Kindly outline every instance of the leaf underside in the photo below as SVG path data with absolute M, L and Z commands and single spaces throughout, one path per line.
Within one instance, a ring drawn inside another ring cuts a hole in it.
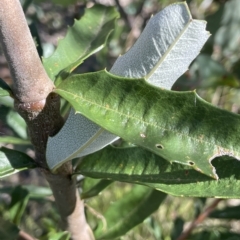
M 211 164 L 211 161 L 218 156 L 227 155 L 240 159 L 239 134 L 240 117 L 237 115 L 224 110 L 219 109 L 206 102 L 202 99 L 194 92 L 176 92 L 165 90 L 151 86 L 143 79 L 135 80 L 117 77 L 104 71 L 99 72 L 73 76 L 64 81 L 55 91 L 71 103 L 77 112 L 79 112 L 104 128 L 128 141 L 146 148 L 170 161 L 184 164 L 192 167 L 198 171 L 216 179 L 218 178 L 214 168 Z
M 118 58 L 115 63 L 110 72 L 115 75 L 131 78 L 145 78 L 150 84 L 170 90 L 174 83 L 183 73 L 187 71 L 189 65 L 199 53 L 202 47 L 209 37 L 211 35 L 205 30 L 206 26 L 206 21 L 197 20 L 193 20 L 186 2 L 182 2 L 180 3 L 173 4 L 165 8 L 149 20 L 147 25 L 139 38 L 131 49 L 126 53 Z

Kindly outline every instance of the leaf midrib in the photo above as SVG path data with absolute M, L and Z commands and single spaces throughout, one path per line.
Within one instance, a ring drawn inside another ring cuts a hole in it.
M 177 37 L 167 50 L 156 65 L 153 68 L 145 77 L 146 79 L 150 78 L 159 67 L 164 61 L 173 48 L 177 43 L 182 36 L 188 28 L 190 24 L 191 24 L 193 20 L 194 21 L 191 16 L 189 13 L 189 20 L 187 24 L 185 26 L 180 32 Z

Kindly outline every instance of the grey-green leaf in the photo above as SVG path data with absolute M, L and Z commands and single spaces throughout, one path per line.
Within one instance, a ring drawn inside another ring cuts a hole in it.
M 3 147 L 1 147 L 0 150 L 0 178 L 5 177 L 9 175 L 13 174 L 22 170 L 23 170 L 36 167 L 34 160 L 24 153 L 14 150 Z
M 146 27 L 140 37 L 131 49 L 125 54 L 119 57 L 111 70 L 111 73 L 121 76 L 132 78 L 139 78 L 144 77 L 149 83 L 166 89 L 170 89 L 176 80 L 187 70 L 189 65 L 199 53 L 202 47 L 209 37 L 211 35 L 205 30 L 206 26 L 206 22 L 192 19 L 191 15 L 186 2 L 174 4 L 167 7 L 150 19 Z
M 185 2 L 171 5 L 150 19 L 149 23 L 135 45 L 124 55 L 118 59 L 110 71 L 115 74 L 121 76 L 128 76 L 132 78 L 145 77 L 151 84 L 170 89 L 179 76 L 186 71 L 186 69 L 193 59 L 196 57 L 209 35 L 205 30 L 206 23 L 202 21 L 192 20 L 189 10 Z M 80 114 L 76 115 L 72 109 L 64 126 L 58 134 L 52 138 L 49 138 L 47 148 L 47 160 L 50 168 L 53 169 L 59 166 L 63 163 L 74 158 L 83 156 L 99 150 L 109 144 L 118 139 L 118 137 L 104 130 L 97 125 L 90 121 Z

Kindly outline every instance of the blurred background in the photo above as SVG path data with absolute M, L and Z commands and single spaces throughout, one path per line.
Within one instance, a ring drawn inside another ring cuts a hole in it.
M 207 20 L 207 29 L 212 34 L 199 55 L 190 66 L 188 71 L 175 83 L 172 90 L 179 91 L 196 90 L 199 95 L 207 101 L 219 107 L 236 113 L 240 111 L 239 91 L 240 81 L 240 0 L 188 0 L 187 2 L 191 11 L 193 18 Z M 47 57 L 51 55 L 55 49 L 59 40 L 65 36 L 68 26 L 72 26 L 75 19 L 79 19 L 83 16 L 85 9 L 98 3 L 107 6 L 116 6 L 121 16 L 116 23 L 115 31 L 111 34 L 107 46 L 100 52 L 90 57 L 77 69 L 77 73 L 92 72 L 106 68 L 110 69 L 117 57 L 127 51 L 134 43 L 141 33 L 150 17 L 166 6 L 177 1 L 167 0 L 110 0 L 88 1 L 64 0 L 20 0 L 25 13 L 40 56 Z M 59 216 L 53 203 L 53 199 L 45 181 L 36 170 L 22 172 L 0 180 L 0 219 L 11 219 L 12 215 L 17 216 L 15 220 L 25 231 L 39 239 L 51 239 L 51 235 L 59 231 Z M 158 240 L 162 239 L 166 240 L 177 239 L 182 230 L 187 228 L 192 221 L 208 206 L 213 203 L 214 199 L 198 198 L 183 198 L 168 196 L 157 212 L 148 218 L 141 224 L 129 232 L 120 239 L 127 240 Z M 185 239 L 240 239 L 240 199 L 220 200 L 215 212 L 195 227 L 191 236 Z M 0 144 L 26 152 L 33 157 L 33 152 L 29 142 L 25 123 L 19 115 L 14 111 L 12 99 L 5 97 L 0 99 L 0 136 L 12 136 L 18 138 L 17 142 L 8 143 L 0 142 Z M 133 186 L 130 184 L 115 182 L 102 192 L 100 196 L 86 200 L 86 210 L 89 223 L 94 230 L 100 221 L 104 223 L 103 213 L 116 201 L 132 191 Z M 0 48 L 0 77 L 11 85 L 11 79 L 6 61 Z M 13 208 L 13 196 L 22 199 L 22 208 Z M 83 182 L 83 188 L 89 188 L 96 180 L 88 179 Z M 31 193 L 27 199 L 23 198 L 26 190 Z

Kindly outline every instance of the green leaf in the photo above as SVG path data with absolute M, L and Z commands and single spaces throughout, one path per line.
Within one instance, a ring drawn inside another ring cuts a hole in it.
M 10 126 L 17 134 L 17 135 L 24 139 L 27 139 L 27 127 L 26 123 L 22 117 L 15 111 L 14 110 L 10 110 L 6 117 L 6 121 L 9 127 Z
M 0 78 L 0 97 L 6 96 L 10 96 L 12 92 L 11 88 L 9 86 L 5 81 Z
M 30 140 L 27 140 L 15 137 L 9 136 L 2 136 L 4 137 L 0 137 L 0 143 L 4 143 L 13 144 L 17 145 L 15 144 L 24 145 L 29 145 L 31 144 Z
M 10 108 L 14 108 L 14 102 L 13 98 L 12 98 L 9 96 L 4 96 L 6 97 L 1 97 L 1 101 L 0 104 Z
M 205 30 L 206 23 L 202 21 L 192 20 L 189 10 L 185 2 L 171 5 L 150 19 L 142 34 L 134 46 L 124 55 L 118 59 L 110 71 L 115 74 L 121 76 L 128 76 L 132 78 L 144 77 L 152 84 L 169 89 L 180 75 L 184 73 L 191 62 L 196 56 L 207 39 L 209 35 Z M 58 134 L 52 138 L 48 138 L 47 151 L 47 157 L 50 168 L 54 168 L 71 159 L 87 155 L 91 153 L 99 150 L 109 144 L 118 139 L 118 137 L 104 130 L 81 115 L 76 115 L 72 109 L 64 126 Z M 173 68 L 174 64 L 178 67 Z M 56 152 L 59 156 L 56 158 Z M 67 139 L 64 141 L 61 139 Z
M 107 187 L 112 183 L 112 181 L 106 180 L 101 180 L 90 189 L 89 190 L 82 193 L 81 194 L 81 199 L 91 198 L 92 197 L 96 196 L 102 192 L 102 190 L 103 190 Z
M 213 162 L 219 177 L 218 181 L 213 179 L 194 170 L 190 166 L 182 165 L 175 163 L 170 163 L 161 157 L 149 151 L 139 147 L 123 149 L 109 146 L 100 151 L 85 157 L 76 169 L 76 173 L 95 178 L 102 178 L 110 180 L 126 182 L 145 185 L 175 196 L 194 197 L 208 197 L 231 198 L 240 198 L 240 194 L 239 190 L 240 184 L 240 163 L 234 159 L 226 156 L 216 158 Z
M 5 220 L 1 217 L 0 218 L 0 239 L 5 240 L 9 239 L 9 240 L 13 239 L 17 239 L 18 237 L 19 231 L 20 231 L 17 226 L 9 221 Z
M 29 200 L 29 192 L 25 189 L 20 186 L 16 186 L 14 190 L 11 195 L 11 202 L 8 210 L 10 215 L 11 221 L 17 225 L 19 225 L 23 214 Z
M 174 221 L 174 226 L 172 228 L 171 239 L 175 239 L 174 240 L 178 238 L 183 231 L 184 229 L 184 223 L 185 223 L 183 219 L 179 217 L 177 217 Z
M 47 239 L 56 240 L 69 240 L 70 238 L 70 233 L 68 232 L 61 232 L 55 233 L 51 232 L 47 235 Z
M 115 20 L 119 15 L 115 9 L 111 7 L 106 7 L 99 5 L 95 5 L 91 8 L 86 10 L 85 15 L 78 21 L 76 20 L 74 25 L 68 29 L 68 32 L 65 38 L 59 41 L 59 45 L 53 55 L 46 59 L 43 59 L 43 63 L 46 70 L 49 76 L 54 82 L 57 77 L 57 84 L 67 77 L 71 72 L 87 58 L 91 55 L 102 49 L 105 46 L 107 38 L 114 27 Z
M 145 218 L 146 218 L 151 214 L 158 209 L 159 205 L 162 203 L 166 196 L 167 195 L 163 193 L 158 191 L 153 191 L 148 188 L 141 186 L 134 186 L 130 193 L 126 194 L 123 198 L 116 202 L 111 204 L 109 208 L 104 215 L 107 223 L 106 229 L 103 229 L 103 225 L 101 223 L 100 225 L 95 233 L 97 240 L 106 239 L 114 239 L 123 235 L 137 225 L 143 222 Z
M 0 150 L 0 178 L 5 177 L 7 176 L 23 170 L 36 167 L 36 162 L 35 164 L 34 160 L 24 153 L 14 150 L 3 147 L 1 147 Z
M 240 119 L 239 115 L 217 108 L 206 102 L 202 99 L 194 92 L 175 92 L 157 88 L 148 84 L 142 79 L 135 80 L 117 77 L 104 71 L 99 72 L 72 76 L 62 83 L 55 91 L 71 103 L 77 112 L 79 112 L 109 131 L 123 138 L 128 141 L 146 148 L 172 162 L 180 163 L 191 166 L 195 169 L 207 175 L 217 179 L 217 175 L 211 161 L 218 156 L 227 155 L 240 159 L 240 150 L 239 143 Z M 56 157 L 58 160 L 58 153 L 56 152 Z

